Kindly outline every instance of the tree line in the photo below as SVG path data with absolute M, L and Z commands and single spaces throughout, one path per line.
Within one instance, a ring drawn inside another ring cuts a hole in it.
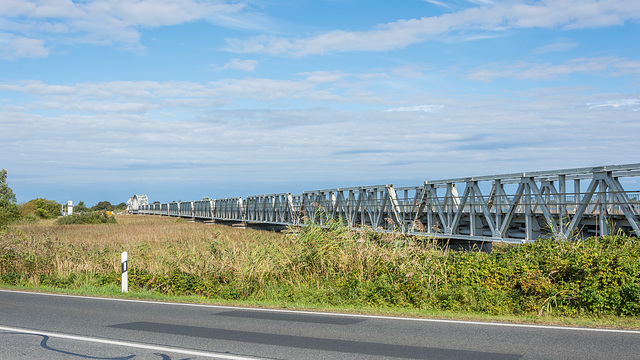
M 0 229 L 11 222 L 21 219 L 36 221 L 40 219 L 49 219 L 59 217 L 62 204 L 55 201 L 42 198 L 34 199 L 21 204 L 17 203 L 15 194 L 11 188 L 7 185 L 7 171 L 3 168 L 0 172 Z M 87 207 L 83 201 L 80 201 L 73 207 L 74 213 L 80 213 L 106 211 L 112 211 L 117 212 L 126 210 L 126 204 L 122 202 L 116 205 L 112 205 L 109 201 L 101 201 L 91 207 Z

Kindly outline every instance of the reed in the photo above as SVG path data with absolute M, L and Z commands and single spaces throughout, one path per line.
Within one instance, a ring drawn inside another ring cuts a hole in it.
M 637 238 L 618 235 L 575 242 L 544 240 L 521 246 L 494 246 L 493 253 L 445 251 L 432 239 L 347 229 L 335 223 L 326 228 L 315 226 L 291 229 L 282 233 L 237 228 L 216 224 L 192 223 L 168 217 L 144 216 L 118 216 L 116 224 L 74 225 L 57 225 L 52 221 L 14 225 L 0 234 L 0 283 L 35 286 L 44 285 L 62 288 L 93 287 L 114 287 L 119 285 L 119 258 L 122 251 L 129 253 L 129 291 L 150 292 L 174 295 L 194 295 L 214 299 L 283 304 L 396 308 L 474 312 L 497 315 L 558 316 L 584 317 L 595 316 L 640 316 L 640 242 Z

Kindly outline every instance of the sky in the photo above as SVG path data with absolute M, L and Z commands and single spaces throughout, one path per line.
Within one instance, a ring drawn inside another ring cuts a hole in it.
M 21 203 L 36 198 L 94 204 L 100 201 L 123 202 L 135 194 L 147 194 L 151 201 L 197 200 L 205 196 L 219 198 L 380 184 L 411 186 L 438 179 L 640 162 L 640 0 L 400 0 L 219 0 L 1 0 L 0 5 L 0 167 L 8 171 L 8 183 Z

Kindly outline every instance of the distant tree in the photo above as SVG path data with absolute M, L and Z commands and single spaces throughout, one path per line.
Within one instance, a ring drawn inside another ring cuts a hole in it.
M 102 201 L 90 208 L 93 211 L 112 211 L 113 209 L 113 207 L 109 201 Z
M 38 220 L 39 218 L 40 217 L 36 216 L 35 206 L 32 202 L 28 202 L 26 203 L 20 204 L 19 207 L 20 215 L 24 218 L 30 217 L 33 220 Z
M 86 212 L 90 209 L 88 209 L 83 201 L 79 201 L 77 205 L 74 206 L 74 213 L 77 213 Z
M 7 178 L 7 172 L 4 168 L 0 172 L 0 229 L 10 222 L 20 217 L 20 213 L 19 208 L 16 202 L 16 198 L 14 193 L 12 189 L 8 185 L 6 180 Z
M 128 208 L 127 207 L 126 203 L 122 202 L 121 203 L 115 206 L 114 211 L 118 212 L 123 211 L 124 211 Z
M 21 214 L 26 217 L 30 215 L 34 215 L 38 218 L 45 219 L 55 218 L 60 215 L 61 205 L 55 201 L 42 198 L 38 198 L 29 201 L 21 206 L 20 209 Z

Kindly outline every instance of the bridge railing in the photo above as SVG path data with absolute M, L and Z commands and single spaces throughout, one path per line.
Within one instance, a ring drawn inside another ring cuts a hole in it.
M 186 202 L 179 202 L 179 216 L 183 217 L 187 217 L 191 218 L 194 217 L 193 205 L 193 201 L 188 201 Z
M 279 194 L 274 194 L 250 196 L 246 198 L 245 205 L 246 212 L 245 215 L 245 220 L 251 222 L 257 222 L 271 224 L 291 225 L 300 223 L 300 214 L 296 205 L 296 199 L 289 193 L 281 193 Z
M 238 197 L 234 198 L 217 199 L 213 200 L 214 205 L 212 215 L 212 219 L 216 220 L 239 221 L 245 221 L 245 211 L 242 198 Z
M 180 216 L 180 214 L 179 203 L 175 202 L 173 202 L 168 204 L 169 206 L 169 211 L 168 215 L 173 216 Z
M 616 226 L 639 235 L 638 220 L 638 204 L 631 199 L 637 199 L 637 192 L 626 192 L 619 181 L 620 177 L 638 176 L 639 164 L 516 174 L 426 182 L 416 220 L 420 220 L 429 234 L 435 228 L 445 236 L 472 239 L 488 237 L 497 240 L 513 240 L 530 241 L 545 235 L 561 239 L 570 239 L 581 227 L 595 228 L 598 235 L 606 235 L 613 229 L 612 219 L 617 222 Z M 568 191 L 567 182 L 572 182 L 573 192 Z M 457 189 L 462 182 L 463 194 L 459 195 Z M 507 190 L 507 185 L 516 185 L 515 189 Z
M 203 199 L 201 200 L 193 201 L 194 205 L 194 217 L 204 219 L 213 219 L 214 200 L 208 199 Z

